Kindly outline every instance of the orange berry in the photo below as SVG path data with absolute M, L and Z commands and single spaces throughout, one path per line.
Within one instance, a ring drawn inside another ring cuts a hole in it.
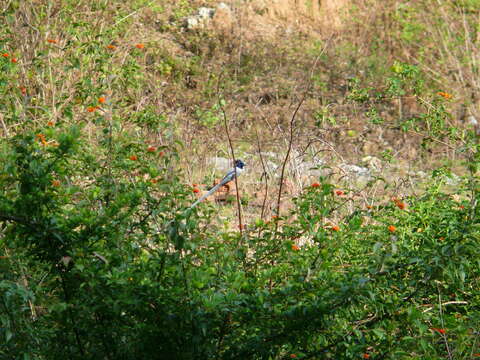
M 98 100 L 98 102 L 102 104 L 105 103 L 106 99 L 105 97 L 99 97 Z
M 16 58 L 12 58 L 11 61 L 13 63 L 17 63 L 18 60 Z
M 295 354 L 290 354 L 290 358 L 293 359 L 297 358 L 297 355 Z
M 20 87 L 21 94 L 24 96 L 28 95 L 27 94 L 27 89 L 24 87 Z
M 390 225 L 389 224 L 388 229 L 391 233 L 394 233 L 396 231 L 396 227 L 392 225 Z
M 195 193 L 199 193 L 200 191 L 200 189 L 199 189 L 195 187 L 194 189 L 193 187 L 193 192 Z
M 128 158 L 133 161 L 139 160 L 138 159 L 138 157 L 136 155 L 132 155 Z
M 139 43 L 134 46 L 139 49 L 144 49 L 144 44 L 143 43 Z
M 364 353 L 362 357 L 365 359 L 369 359 L 370 357 L 370 355 L 368 353 Z
M 48 124 L 46 125 L 51 127 L 55 125 L 53 121 L 49 121 L 46 123 Z
M 116 46 L 112 44 L 110 44 L 106 46 L 107 48 L 107 49 L 111 50 L 115 50 L 116 48 Z
M 149 146 L 147 149 L 148 152 L 155 152 L 156 151 L 156 147 L 152 146 Z
M 320 187 L 320 184 L 316 182 L 312 184 L 311 187 L 315 188 Z
M 153 178 L 149 180 L 151 181 L 150 182 L 153 184 L 157 183 L 159 181 L 157 179 Z
M 299 251 L 300 249 L 300 247 L 298 245 L 294 244 L 291 246 L 291 249 L 294 251 Z
M 340 196 L 344 195 L 344 192 L 341 190 L 336 190 L 335 193 L 336 195 Z
M 373 206 L 371 205 L 366 205 L 366 208 L 369 209 L 373 209 Z
M 333 225 L 331 229 L 334 231 L 340 231 L 340 227 L 337 225 Z
M 160 156 L 158 157 L 163 157 L 165 153 L 162 151 L 160 151 L 158 155 Z
M 2 56 L 6 58 L 10 56 L 8 53 L 3 53 Z
M 47 39 L 48 44 L 49 43 L 53 43 L 54 44 L 58 43 L 58 40 L 52 39 Z
M 446 334 L 446 330 L 442 328 L 433 328 L 432 326 L 431 330 L 435 331 L 441 334 Z
M 93 112 L 97 110 L 97 108 L 93 106 L 89 106 L 88 108 L 87 106 L 87 111 L 89 112 Z
M 59 180 L 52 180 L 52 186 L 57 187 L 59 187 L 61 183 L 60 182 Z

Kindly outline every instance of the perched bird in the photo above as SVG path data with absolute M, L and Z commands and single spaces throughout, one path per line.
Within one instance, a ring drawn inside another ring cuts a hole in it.
M 229 182 L 233 180 L 234 180 L 237 175 L 237 177 L 243 172 L 245 165 L 241 160 L 236 160 L 235 163 L 235 168 L 231 169 L 224 177 L 221 181 L 210 190 L 191 205 L 190 209 L 194 208 L 197 205 L 206 198 L 214 193 L 221 187 Z

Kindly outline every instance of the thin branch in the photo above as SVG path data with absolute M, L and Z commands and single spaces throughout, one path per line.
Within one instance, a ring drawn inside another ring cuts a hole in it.
M 262 153 L 262 151 L 258 134 L 257 130 L 255 127 L 255 132 L 257 143 L 257 145 L 263 171 L 263 173 L 262 177 L 264 177 L 265 181 L 265 192 L 261 210 L 261 217 L 262 221 L 264 219 L 266 202 L 268 195 L 268 174 L 266 168 L 265 162 Z
M 241 206 L 239 192 L 237 176 L 236 165 L 236 160 L 233 145 L 230 134 L 228 126 L 228 122 L 225 110 L 223 106 L 222 102 L 219 97 L 218 103 L 222 112 L 224 120 L 224 124 L 229 145 L 231 153 L 234 166 L 235 176 L 234 181 L 235 179 L 236 195 L 237 205 L 238 211 L 239 227 L 241 238 L 243 237 L 243 228 L 242 219 Z
M 311 68 L 308 81 L 307 87 L 304 92 L 302 97 L 295 109 L 290 120 L 290 126 L 288 146 L 284 161 L 283 160 L 282 166 L 278 193 L 277 198 L 276 215 L 280 217 L 280 205 L 286 166 L 293 146 L 294 134 L 295 130 L 294 126 L 296 117 L 308 94 L 312 86 L 313 82 L 313 73 L 320 58 L 323 54 L 327 47 L 330 41 L 331 37 L 316 58 Z M 276 233 L 278 226 L 278 221 L 275 230 Z

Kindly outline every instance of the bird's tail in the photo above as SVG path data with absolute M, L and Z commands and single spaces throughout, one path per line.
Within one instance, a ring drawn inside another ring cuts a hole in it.
M 223 182 L 220 182 L 211 189 L 205 194 L 202 196 L 190 206 L 190 209 L 192 209 L 206 198 L 214 193 L 223 185 L 224 185 Z

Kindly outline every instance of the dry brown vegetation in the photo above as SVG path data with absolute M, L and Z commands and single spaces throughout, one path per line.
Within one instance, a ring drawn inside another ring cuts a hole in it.
M 104 95 L 108 100 L 104 107 L 121 138 L 158 145 L 167 145 L 179 139 L 184 145 L 181 155 L 186 182 L 207 183 L 212 180 L 211 156 L 229 157 L 228 145 L 218 101 L 225 99 L 225 109 L 237 156 L 248 161 L 249 174 L 244 180 L 250 199 L 264 188 L 260 179 L 263 170 L 259 152 L 269 153 L 272 189 L 276 186 L 278 173 L 289 139 L 291 115 L 311 82 L 311 87 L 294 122 L 292 153 L 287 166 L 287 191 L 294 194 L 317 175 L 308 177 L 308 167 L 323 161 L 340 180 L 347 174 L 340 164 L 365 165 L 364 156 L 374 156 L 378 170 L 391 181 L 443 163 L 454 164 L 458 160 L 457 147 L 443 132 L 435 141 L 427 141 L 423 130 L 430 130 L 423 119 L 406 131 L 401 126 L 406 121 L 432 112 L 440 90 L 454 95 L 442 104 L 451 114 L 446 124 L 465 129 L 468 115 L 478 112 L 478 4 L 474 1 L 354 1 L 233 1 L 218 9 L 212 20 L 191 31 L 184 27 L 186 17 L 196 14 L 201 6 L 217 7 L 218 1 L 136 1 L 129 3 L 118 1 L 34 1 L 6 1 L 2 6 L 6 26 L 2 30 L 3 51 L 14 53 L 19 59 L 16 78 L 9 82 L 8 98 L 18 109 L 16 117 L 3 119 L 4 137 L 13 134 L 25 127 L 41 127 L 48 123 L 82 123 L 90 141 L 94 142 L 104 126 L 87 107 L 96 107 L 97 98 Z M 412 79 L 403 79 L 399 89 L 388 93 L 398 63 L 414 65 L 419 71 Z

